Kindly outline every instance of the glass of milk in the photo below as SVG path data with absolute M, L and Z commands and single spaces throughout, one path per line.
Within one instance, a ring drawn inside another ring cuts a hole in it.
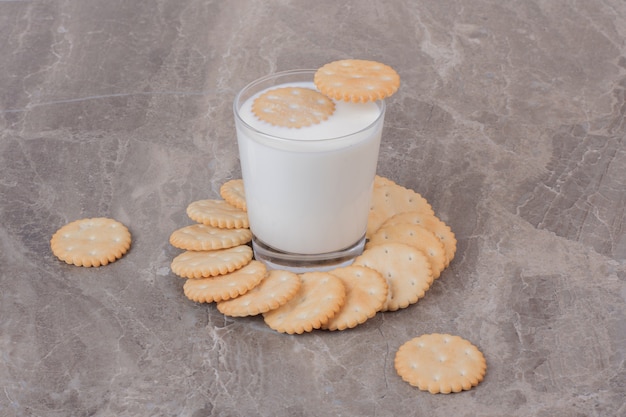
M 385 101 L 362 103 L 335 102 L 335 111 L 328 119 L 317 124 L 299 128 L 278 127 L 258 119 L 251 110 L 253 100 L 266 90 L 288 86 L 315 88 L 312 80 L 316 70 L 294 70 L 269 75 L 253 82 L 242 89 L 234 99 L 234 112 L 241 167 L 255 258 L 273 269 L 285 269 L 297 272 L 332 269 L 350 264 L 363 250 L 372 190 L 376 170 L 385 110 Z

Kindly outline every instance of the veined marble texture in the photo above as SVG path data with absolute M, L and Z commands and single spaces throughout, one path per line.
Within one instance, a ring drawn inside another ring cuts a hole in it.
M 619 0 L 439 1 L 171 0 L 1 0 L 0 9 L 0 416 L 526 416 L 626 416 L 626 22 L 626 2 Z M 316 67 L 343 58 L 373 59 L 395 67 L 403 80 L 399 91 L 389 99 L 377 172 L 421 193 L 457 235 L 457 256 L 419 303 L 394 313 L 380 313 L 354 330 L 290 336 L 271 331 L 260 318 L 227 319 L 212 305 L 190 303 L 182 293 L 183 280 L 171 273 L 170 261 L 180 252 L 167 243 L 171 231 L 191 223 L 184 210 L 194 199 L 217 198 L 220 184 L 241 175 L 232 114 L 233 97 L 246 83 L 274 71 Z M 392 362 L 398 346 L 417 335 L 437 332 L 459 335 L 477 345 L 489 363 L 485 380 L 473 390 L 451 395 L 433 395 L 410 386 L 397 376 Z M 93 269 L 65 265 L 52 255 L 48 240 L 59 227 L 78 218 L 110 216 L 128 225 L 134 240 L 129 254 L 113 264 Z

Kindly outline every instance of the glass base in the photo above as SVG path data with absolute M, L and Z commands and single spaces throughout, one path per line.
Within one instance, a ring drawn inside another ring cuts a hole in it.
M 300 273 L 318 271 L 329 271 L 334 269 L 351 265 L 355 258 L 362 254 L 366 240 L 364 236 L 352 246 L 339 251 L 327 253 L 310 255 L 289 253 L 277 250 L 265 244 L 253 235 L 252 243 L 255 259 L 264 263 L 268 269 L 278 269 L 287 270 L 296 273 Z

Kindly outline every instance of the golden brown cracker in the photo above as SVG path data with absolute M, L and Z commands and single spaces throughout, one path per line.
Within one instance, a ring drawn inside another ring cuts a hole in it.
M 246 201 L 245 194 L 244 184 L 242 179 L 233 179 L 224 183 L 220 188 L 220 195 L 225 201 L 233 206 L 247 212 L 247 205 Z
M 231 248 L 211 251 L 187 251 L 175 257 L 171 264 L 171 268 L 174 273 L 180 277 L 193 279 L 210 277 L 227 274 L 241 268 L 249 263 L 252 259 L 253 254 L 251 248 L 245 244 Z
M 421 298 L 430 287 L 433 281 L 430 263 L 424 254 L 417 248 L 401 243 L 386 243 L 366 249 L 361 255 L 354 260 L 353 265 L 359 265 L 371 268 L 379 272 L 387 281 L 389 289 L 388 298 L 381 311 L 395 311 L 415 303 Z
M 385 99 L 396 92 L 400 84 L 400 78 L 397 72 L 389 66 L 378 62 L 368 60 L 346 59 L 328 63 L 317 70 L 314 76 L 314 85 L 325 95 L 336 100 L 359 103 L 368 102 Z
M 455 235 L 449 226 L 435 215 L 427 213 L 414 211 L 408 211 L 410 212 L 398 213 L 383 223 L 382 227 L 404 223 L 408 223 L 419 224 L 436 235 L 442 243 L 444 247 L 446 255 L 446 268 L 455 256 L 457 241 Z
M 446 266 L 446 258 L 444 246 L 440 240 L 430 231 L 418 224 L 410 223 L 399 223 L 381 227 L 370 239 L 366 246 L 368 248 L 378 245 L 393 242 L 397 242 L 407 244 L 421 250 L 427 257 L 431 265 L 432 274 L 434 279 L 438 278 Z
M 388 284 L 378 271 L 362 266 L 353 265 L 335 269 L 328 272 L 340 278 L 346 289 L 346 300 L 341 310 L 326 323 L 322 327 L 323 329 L 334 330 L 341 330 L 353 328 L 371 318 L 382 309 L 387 300 Z
M 432 207 L 419 193 L 401 186 L 389 179 L 376 175 L 371 200 L 366 236 L 368 239 L 377 231 L 384 222 L 396 214 L 409 211 L 414 211 L 422 213 L 434 214 Z
M 282 87 L 267 91 L 255 99 L 252 105 L 252 112 L 261 120 L 273 125 L 294 128 L 299 128 L 317 124 L 326 119 L 333 114 L 335 107 L 334 102 L 324 95 L 310 88 L 296 87 Z
M 269 327 L 281 333 L 298 334 L 318 329 L 330 320 L 342 307 L 345 301 L 345 288 L 340 279 L 327 272 L 307 272 L 300 275 L 301 287 L 293 298 L 280 307 L 263 314 L 265 322 Z
M 131 246 L 131 234 L 123 224 L 113 219 L 107 218 L 87 218 L 70 222 L 59 229 L 52 237 L 50 241 L 51 249 L 55 256 L 66 263 L 86 267 L 95 267 L 102 266 L 115 261 L 123 256 Z
M 233 229 L 227 229 L 204 225 L 205 224 L 194 224 L 175 230 L 170 236 L 169 242 L 173 246 L 180 249 L 194 251 L 201 251 L 223 249 L 245 244 L 251 241 L 252 235 L 251 231 L 247 228 Z
M 410 384 L 430 393 L 451 393 L 470 389 L 482 381 L 486 372 L 486 362 L 484 357 L 477 347 L 461 337 L 444 334 L 427 334 L 412 339 L 400 346 L 395 356 L 394 365 L 397 372 L 402 379 Z
M 192 301 L 202 303 L 219 302 L 219 301 L 232 299 L 246 293 L 258 285 L 263 278 L 266 272 L 266 266 L 262 263 L 258 261 L 252 261 L 245 266 L 233 272 L 223 275 L 208 278 L 194 279 L 187 279 L 183 287 L 184 295 Z
M 223 200 L 211 199 L 200 200 L 195 201 L 188 205 L 186 212 L 189 217 L 196 222 L 210 226 L 222 228 L 249 228 L 248 216 L 246 212 L 240 209 L 235 207 Z
M 274 309 L 278 308 L 290 300 L 297 292 L 301 285 L 300 277 L 296 274 L 285 270 L 269 270 L 259 284 L 246 293 L 238 297 L 226 301 L 222 301 L 217 304 L 218 310 L 227 316 L 236 317 L 240 317 L 251 316 L 264 313 Z

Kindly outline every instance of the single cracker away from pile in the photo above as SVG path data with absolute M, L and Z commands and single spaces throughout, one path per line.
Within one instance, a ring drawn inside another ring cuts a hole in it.
M 281 126 L 291 128 L 300 128 L 320 123 L 334 113 L 335 107 L 334 102 L 324 95 L 310 88 L 294 87 L 283 87 L 270 90 L 262 94 L 254 100 L 252 107 L 252 112 L 261 120 L 277 126 Z
M 348 59 L 328 63 L 317 70 L 314 76 L 314 84 L 324 95 L 337 100 L 359 103 L 369 102 L 384 99 L 394 94 L 400 86 L 400 78 L 396 71 L 387 65 L 378 62 L 366 60 Z
M 370 318 L 374 317 L 376 313 L 382 309 L 387 300 L 388 288 L 388 284 L 378 271 L 365 267 L 352 265 L 346 267 L 335 269 L 328 272 L 340 278 L 346 289 L 346 299 L 344 305 L 341 310 L 321 328 L 331 330 L 342 330 L 355 327 L 363 323 Z
M 396 242 L 403 243 L 414 247 L 422 251 L 427 257 L 430 263 L 432 274 L 434 279 L 438 278 L 446 266 L 446 259 L 444 246 L 440 240 L 430 231 L 418 224 L 410 223 L 401 223 L 382 227 L 374 234 L 366 245 L 367 248 L 387 243 Z
M 53 254 L 61 260 L 69 264 L 86 267 L 96 267 L 106 265 L 119 259 L 127 252 L 131 244 L 131 236 L 129 231 L 121 222 L 108 218 L 88 218 L 74 221 L 60 228 L 52 237 L 50 243 Z
M 419 193 L 401 186 L 391 180 L 380 176 L 376 176 L 374 182 L 366 234 L 366 238 L 370 238 L 386 220 L 399 213 L 411 211 L 434 215 L 434 212 L 431 206 Z
M 174 258 L 171 264 L 172 271 L 177 275 L 184 278 L 206 278 L 226 274 L 241 268 L 246 265 L 251 261 L 253 256 L 252 249 L 246 245 L 241 245 L 232 248 L 210 251 L 187 251 L 182 253 Z
M 238 297 L 226 301 L 222 301 L 217 304 L 217 309 L 225 315 L 233 317 L 243 317 L 261 314 L 280 307 L 289 301 L 297 292 L 302 284 L 300 278 L 297 274 L 284 270 L 270 270 L 266 274 L 262 281 L 248 292 Z
M 415 338 L 400 346 L 396 354 L 394 363 L 396 371 L 403 380 L 420 389 L 432 393 L 451 393 L 470 389 L 482 381 L 486 372 L 486 362 L 484 357 L 477 347 L 461 337 L 444 334 L 427 334 Z
M 258 261 L 252 261 L 242 268 L 228 274 L 208 278 L 196 279 L 188 279 L 183 286 L 183 290 L 186 297 L 195 302 L 204 303 L 217 302 L 234 298 L 246 293 L 258 285 L 266 274 L 266 268 L 264 264 Z
M 422 298 L 433 282 L 433 278 L 429 261 L 419 249 L 402 243 L 387 243 L 366 249 L 362 254 L 354 260 L 353 265 L 358 265 L 368 267 L 377 271 L 387 280 L 389 291 L 387 300 L 381 311 L 394 311 L 407 307 Z
M 225 201 L 231 205 L 244 211 L 247 211 L 247 205 L 245 196 L 245 192 L 243 179 L 233 179 L 224 183 L 220 188 L 220 195 Z
M 248 216 L 246 212 L 230 204 L 223 200 L 207 199 L 195 201 L 188 205 L 186 212 L 189 217 L 196 222 L 210 226 L 222 228 L 249 228 Z
M 442 243 L 444 247 L 446 256 L 446 268 L 454 258 L 456 251 L 457 241 L 455 235 L 447 224 L 433 214 L 414 211 L 410 211 L 408 212 L 400 213 L 395 215 L 383 223 L 382 227 L 405 223 L 410 223 L 417 224 L 422 226 L 436 235 Z
M 327 272 L 308 272 L 299 275 L 301 280 L 301 287 L 293 298 L 280 307 L 263 314 L 265 322 L 269 327 L 281 333 L 296 334 L 301 334 L 305 332 L 310 332 L 314 329 L 318 329 L 330 320 L 344 305 L 346 294 L 345 288 L 340 279 Z
M 245 244 L 251 241 L 252 235 L 250 229 L 241 228 L 239 229 L 226 229 L 209 226 L 202 224 L 193 224 L 176 230 L 170 236 L 169 240 L 171 245 L 180 249 L 194 251 L 200 251 L 224 249 Z

